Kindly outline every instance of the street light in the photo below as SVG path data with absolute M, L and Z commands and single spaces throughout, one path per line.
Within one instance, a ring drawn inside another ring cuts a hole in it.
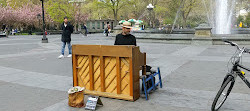
M 42 10 L 43 24 L 43 34 L 42 43 L 48 43 L 48 38 L 46 38 L 45 29 L 45 25 L 44 12 L 44 0 L 40 0 L 42 3 Z
M 147 7 L 148 11 L 149 9 L 150 15 L 150 26 L 152 29 L 151 17 L 152 19 L 152 14 L 151 13 L 154 7 L 152 4 L 149 4 Z

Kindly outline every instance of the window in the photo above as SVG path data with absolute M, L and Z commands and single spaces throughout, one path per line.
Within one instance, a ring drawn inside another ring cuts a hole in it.
M 92 29 L 96 29 L 95 22 L 94 20 L 92 23 Z
M 102 24 L 102 29 L 105 29 L 104 26 L 105 28 L 105 25 L 103 21 Z
M 100 29 L 100 21 L 98 21 L 97 24 L 97 29 Z
M 90 22 L 87 22 L 87 28 L 90 28 Z

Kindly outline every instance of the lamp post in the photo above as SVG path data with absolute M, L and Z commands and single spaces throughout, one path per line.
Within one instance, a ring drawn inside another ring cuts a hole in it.
M 150 21 L 149 25 L 150 23 L 150 28 L 152 28 L 152 22 L 151 17 L 152 19 L 152 14 L 151 14 L 154 7 L 152 4 L 149 4 L 147 7 L 148 11 L 149 10 L 150 17 Z
M 45 25 L 44 12 L 44 0 L 40 0 L 42 3 L 42 10 L 43 24 L 43 34 L 42 43 L 48 43 L 48 38 L 46 38 L 45 29 Z

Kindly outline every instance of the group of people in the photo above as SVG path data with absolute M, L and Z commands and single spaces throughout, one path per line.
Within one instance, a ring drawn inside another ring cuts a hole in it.
M 104 27 L 106 27 L 103 33 L 104 35 L 108 36 L 111 32 L 111 28 L 110 24 L 108 24 Z M 82 33 L 84 36 L 87 36 L 88 30 L 86 25 L 84 23 L 83 25 L 83 29 L 84 29 Z
M 64 17 L 64 21 L 61 26 L 62 33 L 61 40 L 62 41 L 61 54 L 58 58 L 60 59 L 65 57 L 65 56 L 64 56 L 65 47 L 67 44 L 69 52 L 68 56 L 66 56 L 67 57 L 72 57 L 72 53 L 71 38 L 71 33 L 73 33 L 73 27 L 69 22 L 67 17 Z M 132 27 L 131 23 L 126 21 L 127 22 L 123 22 L 122 29 L 122 33 L 121 33 L 117 35 L 116 36 L 115 42 L 114 45 L 132 45 L 136 46 L 136 40 L 135 36 L 133 36 L 130 32 L 132 28 Z M 85 25 L 84 25 L 86 29 L 85 31 L 87 31 L 87 29 Z M 106 31 L 109 31 L 109 29 L 107 28 L 108 30 Z

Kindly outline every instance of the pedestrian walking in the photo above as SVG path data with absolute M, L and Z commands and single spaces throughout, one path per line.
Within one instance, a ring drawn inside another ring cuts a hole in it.
M 84 36 L 87 36 L 88 31 L 87 28 L 85 24 L 83 24 L 84 34 Z
M 108 34 L 112 33 L 111 32 L 111 27 L 109 23 L 107 27 L 108 31 Z
M 73 33 L 73 27 L 69 22 L 67 17 L 64 17 L 64 21 L 61 26 L 62 32 L 61 40 L 62 42 L 61 55 L 58 57 L 59 59 L 64 58 L 64 52 L 66 44 L 68 45 L 69 55 L 66 57 L 72 57 L 72 52 L 71 47 L 72 49 L 71 44 L 71 33 Z
M 104 33 L 105 31 L 106 38 L 109 34 L 109 31 L 111 31 L 110 25 L 108 24 L 107 23 Z

